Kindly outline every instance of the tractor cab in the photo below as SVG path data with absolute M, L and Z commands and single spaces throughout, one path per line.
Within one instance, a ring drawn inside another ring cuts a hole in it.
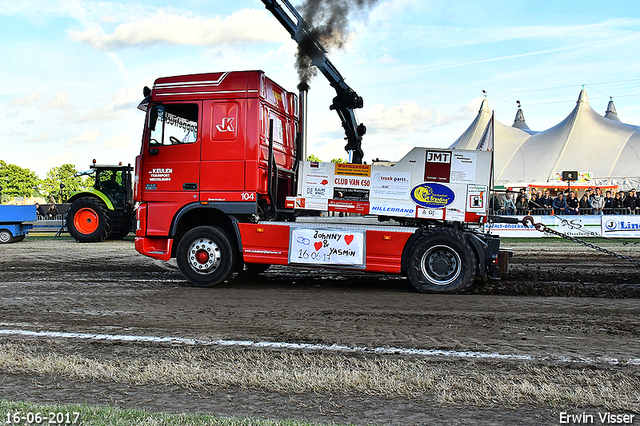
M 95 160 L 88 171 L 78 172 L 74 176 L 87 176 L 94 175 L 94 182 L 92 190 L 76 193 L 68 200 L 71 204 L 67 217 L 67 227 L 72 236 L 81 242 L 94 242 L 101 241 L 107 238 L 116 239 L 122 238 L 128 234 L 132 228 L 131 224 L 134 216 L 132 183 L 132 174 L 133 168 L 130 164 L 125 166 L 121 163 L 117 165 L 98 165 Z

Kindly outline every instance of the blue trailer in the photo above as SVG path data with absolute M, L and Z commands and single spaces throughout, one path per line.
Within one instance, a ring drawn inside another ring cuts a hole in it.
M 33 226 L 31 222 L 35 222 L 37 218 L 36 206 L 32 205 L 0 205 L 0 244 L 22 241 Z

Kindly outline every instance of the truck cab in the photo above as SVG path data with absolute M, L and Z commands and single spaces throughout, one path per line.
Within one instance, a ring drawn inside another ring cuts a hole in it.
M 156 257 L 168 259 L 174 254 L 172 244 L 194 226 L 214 223 L 221 217 L 227 233 L 235 233 L 228 215 L 233 215 L 234 220 L 247 221 L 265 216 L 276 207 L 284 207 L 286 196 L 295 194 L 295 178 L 297 166 L 298 98 L 296 94 L 288 92 L 271 80 L 261 71 L 240 71 L 189 75 L 157 79 L 140 107 L 147 112 L 141 152 L 137 158 L 134 197 L 140 204 L 138 235 L 146 237 L 137 241 L 141 252 L 152 252 Z

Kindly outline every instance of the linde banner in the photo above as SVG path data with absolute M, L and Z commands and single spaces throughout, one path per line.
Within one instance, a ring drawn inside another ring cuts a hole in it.
M 602 216 L 602 228 L 601 230 L 602 236 L 609 238 L 640 238 L 640 216 L 627 216 L 617 215 L 615 216 Z
M 567 216 L 532 216 L 535 223 L 541 223 L 553 230 L 572 236 L 579 237 L 635 238 L 640 238 L 640 216 L 615 215 L 609 216 L 595 216 L 587 215 L 581 216 L 569 215 Z M 536 238 L 552 236 L 557 237 L 556 235 L 538 231 L 532 227 L 526 227 L 522 224 L 495 223 L 490 226 L 485 225 L 485 230 L 489 231 L 502 237 L 510 237 L 519 238 L 524 237 Z M 525 216 L 509 216 L 515 218 L 521 219 Z

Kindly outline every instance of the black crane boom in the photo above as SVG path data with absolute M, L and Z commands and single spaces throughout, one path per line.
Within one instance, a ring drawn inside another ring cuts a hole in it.
M 313 35 L 309 26 L 291 3 L 287 0 L 262 0 L 266 7 L 278 20 L 298 44 L 303 52 L 311 59 L 312 65 L 316 66 L 337 92 L 330 109 L 336 111 L 340 118 L 345 132 L 347 143 L 345 150 L 352 152 L 351 163 L 362 164 L 363 152 L 361 147 L 362 137 L 366 132 L 366 128 L 362 123 L 358 124 L 355 116 L 354 109 L 363 107 L 363 99 L 345 82 L 343 77 L 327 57 L 325 49 Z M 288 9 L 289 13 L 284 10 L 280 3 Z

